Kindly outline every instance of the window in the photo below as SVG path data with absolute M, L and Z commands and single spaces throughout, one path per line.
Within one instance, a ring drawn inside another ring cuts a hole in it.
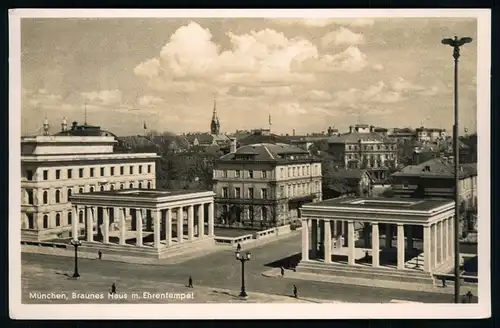
M 113 176 L 114 176 L 115 172 L 115 167 L 111 167 L 110 170 L 110 175 Z
M 248 188 L 248 190 L 249 198 L 252 199 L 254 198 L 254 189 L 252 188 Z
M 409 184 L 408 180 L 403 180 L 402 182 L 403 188 L 407 189 L 408 187 L 409 189 Z
M 55 171 L 56 175 L 56 179 L 59 180 L 61 177 L 61 169 L 60 171 L 59 169 Z
M 249 217 L 252 222 L 254 219 L 254 208 L 255 207 L 251 206 L 249 208 Z
M 124 175 L 124 166 L 121 166 L 120 169 L 120 175 Z
M 28 225 L 28 229 L 34 229 L 34 220 L 33 213 L 27 213 Z
M 44 215 L 43 218 L 43 228 L 46 229 L 49 227 L 49 222 L 48 215 Z
M 291 197 L 292 195 L 292 189 L 291 185 L 288 185 L 288 197 Z
M 55 219 L 55 226 L 58 227 L 62 224 L 59 223 L 61 223 L 60 220 L 60 213 L 57 213 Z
M 284 192 L 285 194 L 285 190 L 284 186 L 280 186 L 280 198 L 282 198 L 285 196 Z
M 43 194 L 43 204 L 48 204 L 49 200 L 48 202 L 48 191 L 44 191 Z
M 223 187 L 222 190 L 222 197 L 224 198 L 228 198 L 228 189 L 227 187 Z
M 114 185 L 111 185 L 110 188 L 110 190 L 114 190 L 115 186 L 114 188 Z
M 67 224 L 70 225 L 72 224 L 72 212 L 68 212 L 67 217 Z
M 261 209 L 262 215 L 262 220 L 265 221 L 267 220 L 268 213 L 267 212 L 267 207 L 263 206 Z
M 94 192 L 94 190 L 95 190 L 93 186 L 90 187 L 90 192 Z
M 79 223 L 84 223 L 84 214 L 83 210 L 80 210 L 79 215 Z
M 82 187 L 79 188 L 79 193 L 84 193 L 84 188 Z
M 148 165 L 147 171 L 149 172 L 147 173 L 151 173 L 152 167 L 152 165 Z
M 288 168 L 288 177 L 292 176 L 291 173 L 291 168 Z
M 265 179 L 267 178 L 267 171 L 262 171 L 262 178 Z
M 226 170 L 222 170 L 222 176 L 223 178 L 227 178 L 227 171 Z
M 293 167 L 293 176 L 296 176 L 296 169 L 297 168 Z
M 103 184 L 100 188 L 100 191 L 105 191 L 105 188 Z
M 68 202 L 69 200 L 72 195 L 72 189 L 70 188 L 69 187 L 67 191 L 68 197 Z
M 308 164 L 307 169 L 307 175 L 310 175 L 310 167 Z
M 68 169 L 67 172 L 67 177 L 68 179 L 72 179 L 72 169 Z
M 236 176 L 236 178 L 240 178 L 241 173 L 240 170 L 236 170 L 235 172 Z
M 147 184 L 147 188 L 149 189 L 153 189 L 151 187 L 151 183 L 150 180 Z
M 33 205 L 34 203 L 34 197 L 33 190 L 31 189 L 27 189 L 26 191 L 28 198 L 28 203 L 29 205 Z
M 140 182 L 139 185 L 139 189 L 142 189 L 142 182 Z
M 95 169 L 94 168 L 90 168 L 90 177 L 94 177 L 94 173 Z
M 55 195 L 55 201 L 56 203 L 60 203 L 61 197 L 61 192 L 60 190 L 56 190 Z
M 263 199 L 267 199 L 267 189 L 263 189 L 261 190 L 262 198 Z
M 43 173 L 43 180 L 48 180 L 48 170 L 44 170 Z
M 139 174 L 143 174 L 142 173 L 143 166 L 141 164 L 139 167 Z
M 26 173 L 27 180 L 29 181 L 33 180 L 33 171 L 31 170 L 27 170 Z
M 129 186 L 130 189 L 133 189 L 134 188 L 134 184 L 132 183 L 130 183 Z
M 105 176 L 105 167 L 101 167 L 100 170 L 100 176 Z
M 281 168 L 280 171 L 280 177 L 283 178 L 284 178 L 285 171 L 284 168 Z
M 249 173 L 249 178 L 253 178 L 254 177 L 253 170 L 250 170 Z
M 130 175 L 134 174 L 134 168 L 135 167 L 131 166 L 129 168 L 129 174 L 132 174 Z
M 84 174 L 84 170 L 85 169 L 81 168 L 79 170 L 79 177 L 82 178 L 83 178 Z

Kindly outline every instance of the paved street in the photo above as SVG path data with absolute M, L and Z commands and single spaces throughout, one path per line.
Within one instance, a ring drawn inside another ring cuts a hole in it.
M 296 285 L 301 296 L 313 298 L 335 300 L 346 302 L 388 302 L 394 299 L 421 302 L 441 303 L 452 301 L 452 295 L 428 292 L 420 292 L 323 282 L 288 279 L 276 279 L 263 277 L 261 273 L 271 268 L 269 264 L 283 258 L 300 252 L 300 233 L 291 237 L 253 248 L 252 253 L 252 260 L 245 265 L 246 283 L 248 291 L 281 295 L 290 295 L 293 285 Z M 235 260 L 234 252 L 230 250 L 224 250 L 179 264 L 165 265 L 143 265 L 126 263 L 110 262 L 104 260 L 80 259 L 79 266 L 82 277 L 88 274 L 97 275 L 109 285 L 118 277 L 155 282 L 165 282 L 181 284 L 186 284 L 189 276 L 193 277 L 194 284 L 198 286 L 206 286 L 236 291 L 240 289 L 241 273 L 241 264 Z M 23 266 L 34 266 L 54 273 L 58 272 L 62 279 L 68 279 L 61 274 L 73 272 L 73 262 L 72 258 L 47 255 L 22 253 L 22 260 Z M 23 280 L 30 282 L 29 271 L 23 270 Z M 37 288 L 35 284 L 30 284 L 33 289 Z M 23 294 L 27 294 L 28 290 L 24 289 Z

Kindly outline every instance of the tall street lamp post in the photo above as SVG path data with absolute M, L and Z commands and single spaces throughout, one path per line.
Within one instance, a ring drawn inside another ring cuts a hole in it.
M 245 262 L 249 261 L 251 257 L 251 253 L 247 252 L 243 254 L 238 251 L 236 253 L 236 259 L 240 261 L 242 270 L 241 271 L 241 291 L 239 295 L 241 297 L 247 297 L 247 295 L 245 289 L 245 276 L 244 274 Z
M 75 250 L 74 265 L 74 272 L 73 277 L 76 278 L 80 277 L 80 275 L 78 271 L 78 247 L 81 246 L 81 241 L 76 239 L 72 240 L 71 239 L 71 244 L 73 245 Z
M 454 69 L 454 115 L 453 138 L 454 147 L 455 197 L 454 237 L 454 274 L 455 278 L 454 303 L 460 303 L 460 255 L 459 248 L 460 244 L 459 241 L 460 237 L 459 232 L 460 204 L 459 181 L 460 183 L 459 174 L 459 151 L 458 128 L 459 121 L 458 116 L 458 60 L 460 56 L 460 47 L 468 43 L 472 42 L 472 38 L 468 37 L 464 37 L 460 39 L 456 35 L 453 39 L 447 38 L 442 40 L 442 44 L 453 47 Z

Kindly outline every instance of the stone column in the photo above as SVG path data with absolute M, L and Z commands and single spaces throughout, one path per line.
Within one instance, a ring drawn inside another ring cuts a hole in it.
M 435 268 L 437 267 L 438 261 L 438 247 L 437 234 L 438 236 L 437 229 L 437 224 L 433 224 L 432 227 L 432 242 L 434 247 L 433 248 L 432 267 Z
M 431 243 L 432 243 L 431 232 L 431 226 L 423 226 L 423 234 L 424 264 L 424 271 L 427 272 L 432 272 L 432 261 L 433 257 Z
M 169 207 L 167 210 L 166 208 L 166 222 L 165 226 L 166 232 L 166 245 L 169 246 L 172 244 L 172 211 Z
M 405 268 L 405 242 L 404 229 L 404 225 L 398 223 L 397 228 L 397 268 L 401 270 Z
M 182 206 L 177 209 L 177 235 L 178 243 L 182 243 L 183 241 L 183 222 L 184 220 L 183 213 L 184 215 Z
M 348 222 L 346 221 L 342 221 L 343 232 L 344 240 L 343 247 L 348 247 L 349 239 L 348 226 Z
M 302 221 L 302 260 L 305 261 L 309 260 L 309 223 L 310 219 L 303 218 Z
M 189 241 L 193 240 L 194 236 L 194 207 L 193 205 L 189 205 L 188 208 L 188 239 Z
M 448 252 L 449 244 L 449 238 L 448 223 L 446 219 L 442 221 L 443 225 L 443 248 L 444 260 L 446 263 L 449 259 L 449 250 Z
M 440 233 L 439 237 L 440 251 L 440 263 L 442 263 L 446 262 L 446 258 L 444 236 L 444 232 L 445 228 L 444 221 L 440 221 L 442 222 L 439 222 L 439 227 Z
M 72 206 L 72 239 L 74 240 L 78 240 L 79 224 L 78 206 L 77 205 L 73 205 L 75 206 Z
M 320 255 L 320 256 L 324 256 L 324 240 L 325 234 L 324 236 L 325 226 L 325 220 L 318 220 L 319 229 L 318 236 L 318 248 Z
M 119 238 L 120 245 L 126 245 L 127 226 L 126 223 L 126 213 L 127 209 L 125 208 L 118 209 L 117 207 L 116 212 L 118 213 L 120 221 L 119 227 L 120 231 L 120 240 Z
M 336 220 L 332 220 L 330 224 L 332 228 L 333 232 L 332 230 L 332 236 L 336 238 L 337 238 L 338 233 L 337 224 L 338 221 Z
M 378 267 L 380 266 L 379 253 L 380 248 L 379 243 L 379 226 L 377 222 L 373 222 L 372 225 L 372 266 L 374 267 Z
M 153 227 L 154 233 L 154 245 L 156 249 L 159 249 L 161 245 L 161 234 L 160 236 L 161 228 L 160 224 L 161 218 L 161 210 L 157 209 L 156 209 L 152 211 L 152 213 L 154 221 Z
M 331 263 L 331 259 L 332 255 L 331 253 L 332 247 L 331 243 L 332 239 L 331 232 L 331 228 L 330 221 L 328 220 L 323 220 L 324 234 L 324 262 L 327 263 Z
M 209 203 L 208 212 L 208 235 L 211 237 L 215 236 L 214 235 L 214 203 L 212 202 Z
M 103 242 L 104 244 L 108 244 L 109 242 L 109 224 L 110 226 L 109 219 L 109 208 L 107 207 L 103 207 L 102 209 L 103 217 L 102 234 L 103 238 Z
M 413 241 L 413 226 L 411 225 L 407 225 L 406 228 L 406 235 L 407 245 L 406 247 L 408 251 L 412 254 L 413 254 L 413 250 L 414 246 Z
M 385 241 L 385 248 L 392 248 L 392 225 L 390 224 L 386 224 L 386 231 L 385 236 L 386 234 Z
M 92 207 L 88 206 L 87 208 L 86 206 L 87 218 L 87 241 L 89 242 L 93 242 L 93 214 Z
M 143 232 L 142 213 L 142 209 L 136 209 L 136 246 L 143 246 Z
M 198 238 L 203 238 L 205 234 L 204 229 L 204 206 L 205 205 L 202 204 L 198 205 Z
M 354 232 L 355 234 L 354 227 L 354 221 L 347 221 L 348 223 L 348 250 L 348 265 L 354 265 L 355 263 L 355 243 Z
M 317 254 L 318 238 L 317 240 L 318 228 L 317 219 L 311 219 L 311 242 L 310 240 L 311 246 L 311 258 L 313 259 L 317 259 Z
M 451 238 L 449 238 L 449 249 L 450 257 L 453 258 L 454 258 L 455 243 L 454 243 L 456 236 L 455 237 L 454 224 L 454 217 L 451 217 L 448 219 L 449 223 L 449 229 Z

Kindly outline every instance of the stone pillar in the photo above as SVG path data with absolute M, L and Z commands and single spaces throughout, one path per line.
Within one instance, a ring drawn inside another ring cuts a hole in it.
M 348 265 L 354 265 L 355 263 L 355 240 L 354 235 L 355 231 L 354 226 L 354 221 L 347 221 L 348 223 L 348 250 Z
M 310 240 L 311 246 L 311 255 L 312 259 L 317 259 L 317 254 L 318 238 L 317 240 L 318 228 L 317 219 L 311 219 L 311 242 Z
M 348 222 L 346 221 L 342 221 L 343 231 L 344 240 L 343 247 L 348 247 L 349 239 L 348 226 Z
M 75 206 L 72 206 L 72 239 L 74 240 L 78 240 L 79 224 L 79 220 L 78 209 L 77 205 L 73 205 Z
M 324 236 L 325 226 L 325 220 L 318 220 L 319 229 L 318 236 L 319 241 L 318 242 L 318 247 L 320 255 L 320 256 L 324 256 L 324 240 L 325 234 Z
M 119 227 L 120 231 L 120 241 L 119 239 L 120 245 L 126 245 L 127 226 L 126 223 L 126 213 L 127 209 L 125 208 L 121 208 L 123 209 L 116 209 L 116 211 L 114 212 L 118 213 L 120 221 Z
M 215 236 L 214 235 L 214 203 L 212 202 L 209 203 L 208 212 L 208 235 L 211 237 Z
M 337 240 L 338 234 L 337 223 L 338 221 L 336 220 L 332 220 L 330 224 L 332 229 L 332 236 L 336 238 Z
M 303 218 L 302 223 L 302 260 L 305 261 L 309 260 L 309 223 L 310 219 Z
M 423 239 L 424 261 L 424 271 L 427 272 L 432 272 L 432 260 L 433 258 L 431 244 L 432 240 L 431 235 L 431 226 L 423 226 Z
M 437 224 L 433 224 L 432 227 L 432 242 L 434 247 L 433 247 L 432 266 L 434 268 L 436 268 L 438 263 L 438 247 L 437 234 L 438 236 L 437 229 Z
M 88 206 L 87 208 L 86 206 L 87 218 L 87 241 L 89 242 L 93 242 L 93 214 L 92 207 Z
M 160 224 L 161 218 L 161 210 L 157 209 L 152 211 L 152 213 L 154 221 L 153 227 L 154 233 L 154 245 L 156 249 L 159 249 L 161 245 L 161 238 L 160 234 L 161 228 Z
M 405 242 L 404 229 L 404 225 L 402 224 L 398 224 L 397 227 L 397 268 L 401 270 L 405 268 Z
M 165 225 L 166 233 L 166 245 L 169 246 L 172 244 L 172 211 L 169 207 L 167 210 L 166 208 L 166 221 Z
M 445 246 L 444 239 L 444 232 L 445 228 L 444 221 L 440 221 L 439 224 L 439 233 L 440 231 L 439 237 L 440 255 L 440 263 L 444 263 L 446 260 Z
M 194 236 L 194 207 L 193 205 L 189 205 L 188 208 L 188 239 L 189 241 L 193 240 Z
M 443 248 L 444 260 L 446 263 L 449 259 L 449 250 L 448 252 L 449 244 L 449 238 L 448 223 L 446 219 L 442 221 L 443 231 Z
M 379 255 L 380 246 L 379 245 L 379 226 L 377 222 L 373 222 L 375 223 L 372 223 L 372 266 L 377 268 L 380 264 Z
M 407 239 L 406 248 L 409 253 L 410 251 L 410 254 L 413 254 L 414 243 L 413 242 L 413 226 L 411 225 L 407 225 L 406 228 L 406 241 Z
M 454 217 L 451 217 L 448 219 L 449 223 L 449 229 L 451 238 L 449 238 L 449 249 L 450 257 L 454 259 L 454 257 L 455 243 L 454 243 L 456 236 L 455 237 L 454 224 Z
M 143 246 L 143 228 L 142 213 L 142 209 L 136 209 L 136 246 Z
M 182 206 L 177 209 L 177 235 L 178 243 L 182 243 L 183 241 L 183 222 L 184 220 L 183 213 L 184 215 Z
M 328 220 L 323 220 L 324 234 L 324 262 L 327 263 L 331 263 L 331 259 L 332 255 L 331 253 L 332 247 L 331 241 L 332 243 L 331 228 L 330 221 Z
M 390 224 L 386 224 L 385 242 L 385 248 L 392 248 L 392 225 Z
M 205 205 L 202 204 L 198 205 L 198 238 L 203 238 L 205 234 L 204 229 L 204 206 Z
M 108 244 L 109 242 L 109 224 L 110 226 L 109 219 L 109 209 L 108 207 L 104 207 L 102 208 L 103 220 L 102 230 L 103 242 L 104 244 Z

